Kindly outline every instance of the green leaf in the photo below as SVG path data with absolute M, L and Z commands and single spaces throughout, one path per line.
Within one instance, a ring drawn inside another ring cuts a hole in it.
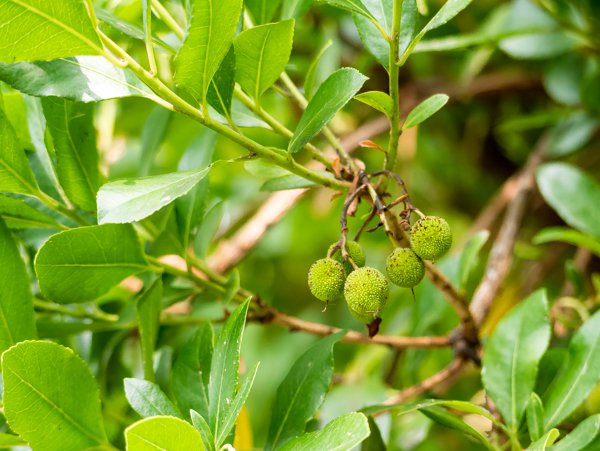
M 180 417 L 179 413 L 175 407 L 158 385 L 145 380 L 130 378 L 125 378 L 124 381 L 125 394 L 128 401 L 131 406 L 137 413 L 143 417 L 161 416 L 167 416 Z
M 361 0 L 317 0 L 317 3 L 325 3 L 338 8 L 345 10 L 349 12 L 356 13 L 373 19 L 373 17 L 369 11 L 365 6 Z
M 271 21 L 277 9 L 281 3 L 281 0 L 245 0 L 244 3 L 246 7 L 250 12 L 254 20 L 258 24 L 263 24 L 267 23 Z
M 368 437 L 361 445 L 361 451 L 386 451 L 387 449 L 379 428 L 376 422 L 372 416 L 368 416 L 368 426 L 370 430 L 370 433 Z
M 150 113 L 144 124 L 141 134 L 141 154 L 138 174 L 141 176 L 148 176 L 152 168 L 153 162 L 163 143 L 166 137 L 169 126 L 174 115 L 171 111 L 166 109 L 161 106 L 156 106 Z
M 136 312 L 144 365 L 144 376 L 146 380 L 153 382 L 154 380 L 153 357 L 160 324 L 160 315 L 162 308 L 163 287 L 162 280 L 159 276 L 150 287 L 145 291 L 137 302 L 136 307 Z
M 600 350 L 600 311 L 597 311 L 591 318 L 586 321 L 571 340 L 568 350 L 568 354 L 561 368 L 543 398 L 545 409 L 544 424 L 545 430 L 558 424 L 576 409 L 600 380 L 600 361 L 597 357 Z
M 102 54 L 102 46 L 90 20 L 83 1 L 79 0 L 65 1 L 57 3 L 44 0 L 6 0 L 0 9 L 0 40 L 3 44 L 0 48 L 0 61 L 5 62 L 48 60 L 78 55 Z
M 325 53 L 333 43 L 333 42 L 330 38 L 323 46 L 319 51 L 317 55 L 313 58 L 307 71 L 304 81 L 304 94 L 306 98 L 310 100 L 313 96 L 313 92 L 315 87 L 315 81 L 317 74 L 317 70 L 320 62 L 322 58 Z
M 537 183 L 542 195 L 547 203 L 551 206 L 566 223 L 575 228 L 600 239 L 600 209 L 596 208 L 600 201 L 600 186 L 597 181 L 576 167 L 567 163 L 548 163 L 539 167 L 536 174 Z
M 246 376 L 233 400 L 233 401 L 224 418 L 222 426 L 215 441 L 216 448 L 219 448 L 223 445 L 234 426 L 241 410 L 247 399 L 255 379 L 259 364 L 257 363 L 251 372 Z
M 531 444 L 526 451 L 543 451 L 549 448 L 556 440 L 560 434 L 557 429 L 551 429 L 539 439 Z
M 544 414 L 542 401 L 536 393 L 531 393 L 530 399 L 526 411 L 526 417 L 529 434 L 532 441 L 536 441 L 544 434 L 543 419 Z
M 363 3 L 369 12 L 369 15 L 357 14 L 353 14 L 353 19 L 361 40 L 366 48 L 384 68 L 389 69 L 389 58 L 390 46 L 389 41 L 385 38 L 377 27 L 373 24 L 372 20 L 377 21 L 389 36 L 391 32 L 391 24 L 393 12 L 393 0 L 364 0 Z
M 370 432 L 366 415 L 361 413 L 353 412 L 337 418 L 332 421 L 322 430 L 305 434 L 289 441 L 279 449 L 282 450 L 317 450 L 342 451 L 352 449 L 363 441 L 368 437 Z
M 137 221 L 143 219 L 187 193 L 209 173 L 210 167 L 203 169 L 165 174 L 161 175 L 137 178 L 119 180 L 105 184 L 100 189 L 97 196 L 98 212 L 98 220 L 99 224 L 114 223 L 125 223 Z
M 193 425 L 200 434 L 202 438 L 205 448 L 209 451 L 215 450 L 215 441 L 209 426 L 205 419 L 197 412 L 193 408 L 190 412 L 191 420 Z
M 207 101 L 218 113 L 226 117 L 231 114 L 232 99 L 235 85 L 236 62 L 235 47 L 231 46 L 210 83 L 207 94 Z
M 27 442 L 15 435 L 10 434 L 6 433 L 0 433 L 0 448 L 8 448 L 12 449 L 12 447 L 23 446 L 27 446 Z
M 281 19 L 286 20 L 292 18 L 296 19 L 304 15 L 310 7 L 314 0 L 285 0 L 282 6 Z
M 48 128 L 53 140 L 57 164 L 57 176 L 68 198 L 75 204 L 88 211 L 96 211 L 95 197 L 100 185 L 99 158 L 96 146 L 96 135 L 93 123 L 93 105 L 73 102 L 58 98 L 44 98 L 42 102 Z
M 263 184 L 260 188 L 261 191 L 271 192 L 285 190 L 302 188 L 306 188 L 316 186 L 316 183 L 294 174 L 289 174 L 287 175 L 267 180 Z M 329 173 L 323 173 L 326 174 L 331 174 Z
M 0 217 L 0 268 L 3 268 L 0 272 L 0 353 L 20 341 L 35 338 L 36 334 L 32 296 L 29 279 L 24 262 L 21 258 L 18 248 L 9 230 Z
M 565 451 L 580 450 L 584 449 L 587 445 L 592 443 L 600 434 L 600 414 L 596 414 L 587 418 L 577 425 L 578 426 L 557 443 L 550 448 L 553 451 Z
M 49 300 L 60 303 L 80 303 L 95 299 L 105 293 L 126 277 L 149 270 L 136 234 L 130 225 L 108 225 L 82 227 L 62 232 L 51 236 L 38 251 L 35 261 L 35 268 L 41 291 Z
M 369 91 L 364 93 L 359 94 L 354 97 L 357 100 L 383 113 L 390 118 L 393 108 L 393 101 L 390 96 L 386 93 L 379 91 Z
M 26 62 L 11 64 L 0 63 L 0 79 L 16 89 L 32 96 L 43 97 L 51 96 L 64 98 L 75 101 L 90 102 L 133 96 L 153 98 L 154 94 L 128 69 L 122 69 L 115 66 L 103 57 L 95 56 L 76 56 L 76 57 L 47 61 Z
M 263 93 L 278 79 L 289 59 L 293 42 L 294 20 L 290 19 L 281 22 L 263 25 L 248 29 L 239 34 L 234 41 L 236 64 L 236 70 L 235 79 L 246 92 L 258 101 Z
M 419 34 L 424 34 L 447 23 L 470 4 L 472 0 L 448 0 L 427 24 Z
M 493 422 L 496 426 L 501 427 L 501 423 L 485 408 L 467 401 L 432 399 L 410 404 L 403 404 L 394 409 L 395 414 L 401 415 L 424 409 L 441 406 L 449 409 L 456 410 L 470 414 L 480 415 Z M 389 410 L 390 406 L 372 406 L 361 410 L 365 413 L 367 412 L 372 413 L 380 412 L 382 407 Z
M 241 342 L 245 324 L 246 316 L 251 299 L 249 298 L 232 312 L 220 331 L 213 354 L 211 365 L 210 378 L 207 391 L 209 400 L 208 421 L 214 436 L 217 440 L 221 435 L 237 389 Z
M 0 215 L 8 227 L 13 229 L 34 228 L 51 228 L 60 229 L 64 227 L 59 224 L 53 219 L 38 210 L 30 205 L 22 199 L 7 196 L 0 194 Z
M 335 334 L 323 338 L 317 342 L 298 358 L 278 388 L 273 408 L 267 439 L 266 450 L 276 449 L 292 438 L 303 433 L 307 422 L 311 419 L 322 402 L 328 389 L 333 373 L 333 345 L 345 335 L 346 331 L 341 331 Z
M 99 393 L 95 380 L 85 362 L 70 349 L 50 342 L 34 341 L 25 341 L 14 346 L 2 354 L 2 370 L 4 385 L 4 412 L 12 430 L 18 433 L 34 449 L 52 450 L 81 449 L 108 444 L 102 421 Z
M 569 115 L 557 123 L 549 132 L 548 140 L 550 144 L 547 155 L 551 157 L 562 157 L 573 153 L 581 149 L 588 144 L 600 125 L 600 121 L 584 112 L 578 111 Z
M 482 248 L 488 240 L 490 233 L 486 230 L 481 230 L 471 238 L 469 240 L 465 245 L 460 258 L 458 274 L 459 274 L 459 285 L 462 290 L 466 288 L 469 278 L 477 266 L 479 258 L 479 254 Z
M 578 247 L 582 247 L 588 249 L 596 255 L 600 257 L 600 240 L 579 231 L 564 227 L 549 227 L 542 230 L 536 234 L 532 240 L 533 244 L 542 244 L 557 241 L 571 244 Z
M 423 122 L 438 111 L 448 102 L 449 98 L 446 94 L 434 94 L 417 105 L 408 115 L 402 127 L 403 130 L 413 127 Z
M 188 423 L 178 418 L 167 416 L 157 416 L 141 420 L 128 427 L 125 431 L 126 451 L 154 451 L 158 450 L 167 451 L 178 451 L 182 450 L 191 451 L 202 451 L 205 449 L 200 434 Z
M 173 367 L 171 386 L 175 399 L 181 411 L 186 415 L 192 410 L 199 412 L 204 418 L 208 418 L 208 399 L 205 386 L 208 385 L 213 349 L 213 331 L 210 323 L 205 323 L 180 350 Z
M 175 80 L 177 85 L 187 91 L 199 102 L 204 102 L 210 82 L 231 46 L 242 10 L 242 0 L 194 0 L 191 21 L 186 38 L 175 60 Z
M 484 387 L 507 423 L 513 430 L 517 430 L 528 403 L 535 384 L 539 361 L 547 348 L 550 337 L 550 327 L 547 310 L 547 300 L 546 293 L 542 290 L 538 290 L 511 310 L 497 326 L 494 332 L 487 342 L 483 360 L 482 379 Z
M 403 0 L 401 23 L 399 37 L 399 55 L 403 55 L 406 50 L 410 45 L 415 33 L 419 15 L 416 0 Z
M 4 112 L 0 107 L 0 191 L 27 194 L 32 194 L 38 192 L 38 186 L 30 167 L 24 151 L 20 145 L 14 130 Z
M 313 97 L 309 102 L 297 126 L 289 145 L 289 151 L 293 153 L 297 152 L 317 134 L 352 97 L 357 93 L 368 78 L 356 70 L 351 68 L 342 68 L 330 75 L 321 85 Z
M 439 407 L 429 407 L 420 409 L 421 412 L 429 418 L 437 423 L 460 432 L 476 440 L 490 450 L 494 450 L 494 448 L 485 436 L 459 418 L 447 412 L 446 410 Z

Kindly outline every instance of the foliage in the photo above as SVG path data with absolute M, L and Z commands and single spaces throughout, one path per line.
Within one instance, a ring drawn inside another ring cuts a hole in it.
M 436 0 L 68 0 L 6 0 L 0 7 L 0 343 L 3 394 L 0 421 L 0 447 L 57 450 L 388 449 L 593 450 L 600 445 L 600 209 L 598 142 L 600 123 L 600 4 L 592 0 Z M 313 261 L 331 262 L 336 279 L 332 290 L 328 270 L 310 287 L 326 305 L 311 297 L 306 275 Z

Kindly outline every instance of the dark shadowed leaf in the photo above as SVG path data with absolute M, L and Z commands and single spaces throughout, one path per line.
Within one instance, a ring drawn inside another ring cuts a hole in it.
M 51 228 L 59 229 L 64 228 L 54 220 L 29 204 L 22 199 L 12 197 L 0 194 L 0 215 L 4 220 L 9 228 L 17 229 L 28 228 Z
M 210 83 L 207 94 L 207 102 L 220 114 L 226 117 L 231 114 L 232 98 L 235 84 L 236 62 L 235 47 L 231 46 Z

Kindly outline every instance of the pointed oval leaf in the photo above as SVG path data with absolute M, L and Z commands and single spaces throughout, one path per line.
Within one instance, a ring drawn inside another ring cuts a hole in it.
M 372 22 L 374 18 L 389 35 L 391 32 L 391 24 L 393 13 L 393 0 L 363 0 L 363 4 L 369 12 L 370 16 L 357 13 L 353 13 L 353 19 L 359 34 L 361 40 L 366 48 L 376 59 L 381 65 L 387 69 L 389 68 L 389 60 L 390 46 L 389 42 Z M 399 29 L 403 29 L 404 25 Z
M 277 80 L 283 71 L 289 59 L 292 47 L 294 27 L 294 20 L 290 19 L 281 22 L 263 25 L 248 29 L 239 34 L 234 41 L 236 65 L 235 79 L 246 92 L 258 101 L 263 93 Z
M 355 99 L 383 113 L 387 116 L 390 117 L 392 113 L 393 106 L 393 102 L 390 96 L 386 93 L 379 91 L 367 91 L 369 92 L 362 93 L 355 96 Z
M 306 73 L 304 81 L 304 94 L 306 98 L 310 100 L 312 98 L 315 87 L 316 79 L 317 75 L 317 71 L 320 62 L 322 58 L 333 42 L 330 38 L 321 48 L 317 54 L 312 60 Z
M 191 451 L 202 451 L 205 449 L 200 435 L 194 427 L 188 423 L 178 418 L 167 416 L 157 416 L 141 420 L 128 427 L 125 431 L 126 451 L 154 451 L 158 450 L 167 451 L 178 451 L 182 450 Z
M 34 308 L 29 278 L 27 271 L 16 244 L 9 229 L 0 217 L 0 268 L 3 268 L 0 272 L 0 353 L 18 342 L 28 339 L 35 338 L 36 334 Z
M 128 401 L 131 406 L 137 413 L 143 417 L 162 416 L 167 416 L 180 417 L 179 413 L 175 407 L 158 385 L 145 380 L 130 378 L 125 378 L 124 381 L 125 394 Z
M 20 145 L 14 130 L 4 111 L 0 107 L 0 191 L 27 194 L 34 194 L 38 189 L 37 184 L 24 151 Z
M 556 440 L 560 434 L 557 429 L 551 429 L 539 439 L 531 444 L 526 451 L 544 451 L 550 447 Z
M 29 61 L 48 60 L 78 55 L 102 54 L 102 45 L 88 15 L 83 0 L 70 0 L 58 2 L 53 2 L 45 0 L 8 0 L 2 3 L 0 11 L 0 61 L 11 63 L 21 61 Z
M 597 358 L 600 351 L 600 311 L 597 311 L 591 318 L 587 320 L 574 336 L 570 343 L 567 356 L 557 375 L 543 397 L 545 409 L 544 425 L 546 429 L 555 426 L 575 410 L 588 395 L 600 379 L 600 359 Z
M 550 337 L 550 327 L 547 310 L 547 298 L 544 290 L 538 290 L 511 310 L 507 316 L 500 322 L 486 344 L 486 348 L 483 360 L 482 378 L 484 386 L 488 394 L 493 400 L 506 422 L 513 430 L 517 430 L 528 403 L 535 384 L 539 361 L 547 348 Z
M 136 312 L 144 365 L 144 376 L 146 380 L 154 382 L 154 370 L 153 359 L 160 321 L 160 313 L 162 309 L 162 303 L 163 287 L 162 280 L 159 276 L 152 285 L 145 291 L 137 302 L 136 308 Z
M 51 228 L 60 229 L 64 228 L 53 219 L 38 210 L 27 203 L 22 199 L 7 196 L 0 194 L 0 215 L 4 220 L 9 228 L 15 229 L 30 228 Z
M 277 9 L 281 3 L 281 0 L 245 0 L 244 3 L 246 8 L 250 11 L 255 22 L 259 24 L 264 24 L 270 22 L 274 15 Z
M 187 193 L 208 174 L 210 167 L 199 170 L 195 170 L 131 179 L 127 179 L 110 182 L 102 186 L 98 192 L 97 198 L 98 210 L 98 220 L 100 224 L 113 223 L 129 223 L 143 219 Z
M 209 451 L 215 450 L 215 440 L 210 429 L 210 427 L 204 418 L 199 413 L 192 409 L 190 413 L 191 420 L 193 425 L 200 434 L 202 438 L 205 448 Z
M 307 422 L 311 419 L 322 402 L 330 384 L 333 373 L 333 345 L 345 335 L 346 331 L 341 331 L 335 334 L 323 338 L 317 342 L 298 358 L 278 388 L 273 408 L 267 439 L 266 450 L 276 449 L 290 439 L 303 433 Z
M 231 46 L 242 10 L 242 0 L 194 0 L 192 6 L 192 17 L 186 38 L 175 60 L 175 80 L 177 85 L 189 92 L 197 101 L 204 101 L 210 82 Z
M 317 134 L 352 97 L 357 93 L 368 78 L 353 68 L 342 68 L 333 73 L 322 83 L 312 99 L 311 99 L 298 124 L 289 145 L 289 151 L 293 153 L 297 152 Z
M 535 244 L 542 244 L 555 241 L 559 241 L 588 249 L 596 255 L 600 257 L 600 240 L 588 234 L 580 232 L 576 230 L 565 227 L 550 227 L 541 230 L 533 237 L 532 242 Z
M 207 101 L 218 113 L 227 117 L 231 114 L 232 99 L 235 85 L 236 62 L 235 47 L 231 46 L 210 83 L 207 94 Z
M 403 130 L 413 127 L 423 122 L 438 111 L 448 102 L 449 98 L 446 94 L 435 94 L 424 100 L 409 113 L 402 127 Z
M 596 208 L 600 201 L 600 184 L 590 176 L 574 166 L 567 163 L 548 163 L 539 167 L 536 176 L 538 186 L 545 200 L 558 214 L 566 223 L 581 231 L 600 238 L 600 209 Z
M 42 293 L 50 300 L 60 303 L 78 303 L 93 300 L 105 293 L 126 277 L 148 270 L 146 262 L 137 236 L 132 227 L 128 225 L 107 225 L 83 227 L 62 232 L 51 236 L 36 254 L 35 269 Z
M 583 450 L 587 445 L 592 443 L 600 434 L 600 414 L 596 414 L 587 418 L 580 423 L 568 434 L 557 443 L 550 448 L 551 451 L 562 451 Z
M 445 24 L 452 19 L 472 2 L 472 0 L 448 0 L 427 24 L 420 33 L 421 36 L 428 32 Z
M 49 451 L 71 449 L 85 449 L 96 446 L 108 445 L 102 421 L 99 392 L 95 379 L 84 361 L 70 349 L 51 342 L 33 341 L 26 341 L 13 346 L 2 355 L 2 371 L 4 383 L 4 412 L 11 428 L 27 441 L 33 449 L 41 449 Z
M 543 415 L 544 417 L 542 401 L 536 393 L 532 393 L 526 411 L 526 417 L 529 434 L 532 441 L 538 440 L 544 434 L 543 421 Z
M 368 437 L 370 433 L 367 417 L 363 413 L 353 412 L 337 418 L 332 421 L 322 430 L 305 434 L 290 441 L 280 448 L 280 450 L 317 450 L 342 451 L 352 449 L 358 445 Z
M 90 102 L 133 96 L 138 96 L 150 98 L 154 96 L 150 90 L 129 70 L 118 68 L 101 56 L 77 56 L 51 61 L 24 62 L 13 64 L 0 63 L 0 79 L 16 89 L 32 96 L 43 97 L 53 96 L 60 97 L 75 101 Z

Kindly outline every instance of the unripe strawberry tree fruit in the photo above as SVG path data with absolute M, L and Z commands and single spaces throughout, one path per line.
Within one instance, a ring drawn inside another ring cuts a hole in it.
M 335 300 L 342 295 L 346 276 L 345 270 L 341 263 L 331 258 L 320 259 L 313 263 L 309 270 L 308 277 L 308 283 L 311 293 L 318 299 L 325 302 L 330 302 Z
M 391 282 L 400 287 L 408 288 L 412 288 L 419 284 L 423 278 L 425 273 L 425 268 L 422 260 L 411 248 L 397 248 L 386 258 L 386 268 L 387 274 Z
M 366 258 L 363 250 L 360 244 L 353 240 L 348 240 L 346 243 L 346 247 L 348 254 L 349 258 L 353 261 L 356 266 L 360 267 L 364 266 L 366 262 Z M 338 248 L 332 256 L 336 260 L 343 264 L 345 269 L 348 274 L 352 272 L 354 268 L 349 260 L 344 260 L 342 255 L 342 251 Z M 336 242 L 329 247 L 328 254 L 337 246 Z
M 435 261 L 447 253 L 451 247 L 452 243 L 452 233 L 449 225 L 444 219 L 436 216 L 426 216 L 415 223 L 411 229 L 411 246 L 414 252 L 420 257 L 425 260 Z
M 385 277 L 380 271 L 375 268 L 369 267 L 362 267 L 352 272 L 348 277 L 344 286 L 344 295 L 349 309 L 352 315 L 359 320 L 368 324 L 378 317 L 379 313 L 384 307 L 387 301 L 389 294 L 389 286 Z

